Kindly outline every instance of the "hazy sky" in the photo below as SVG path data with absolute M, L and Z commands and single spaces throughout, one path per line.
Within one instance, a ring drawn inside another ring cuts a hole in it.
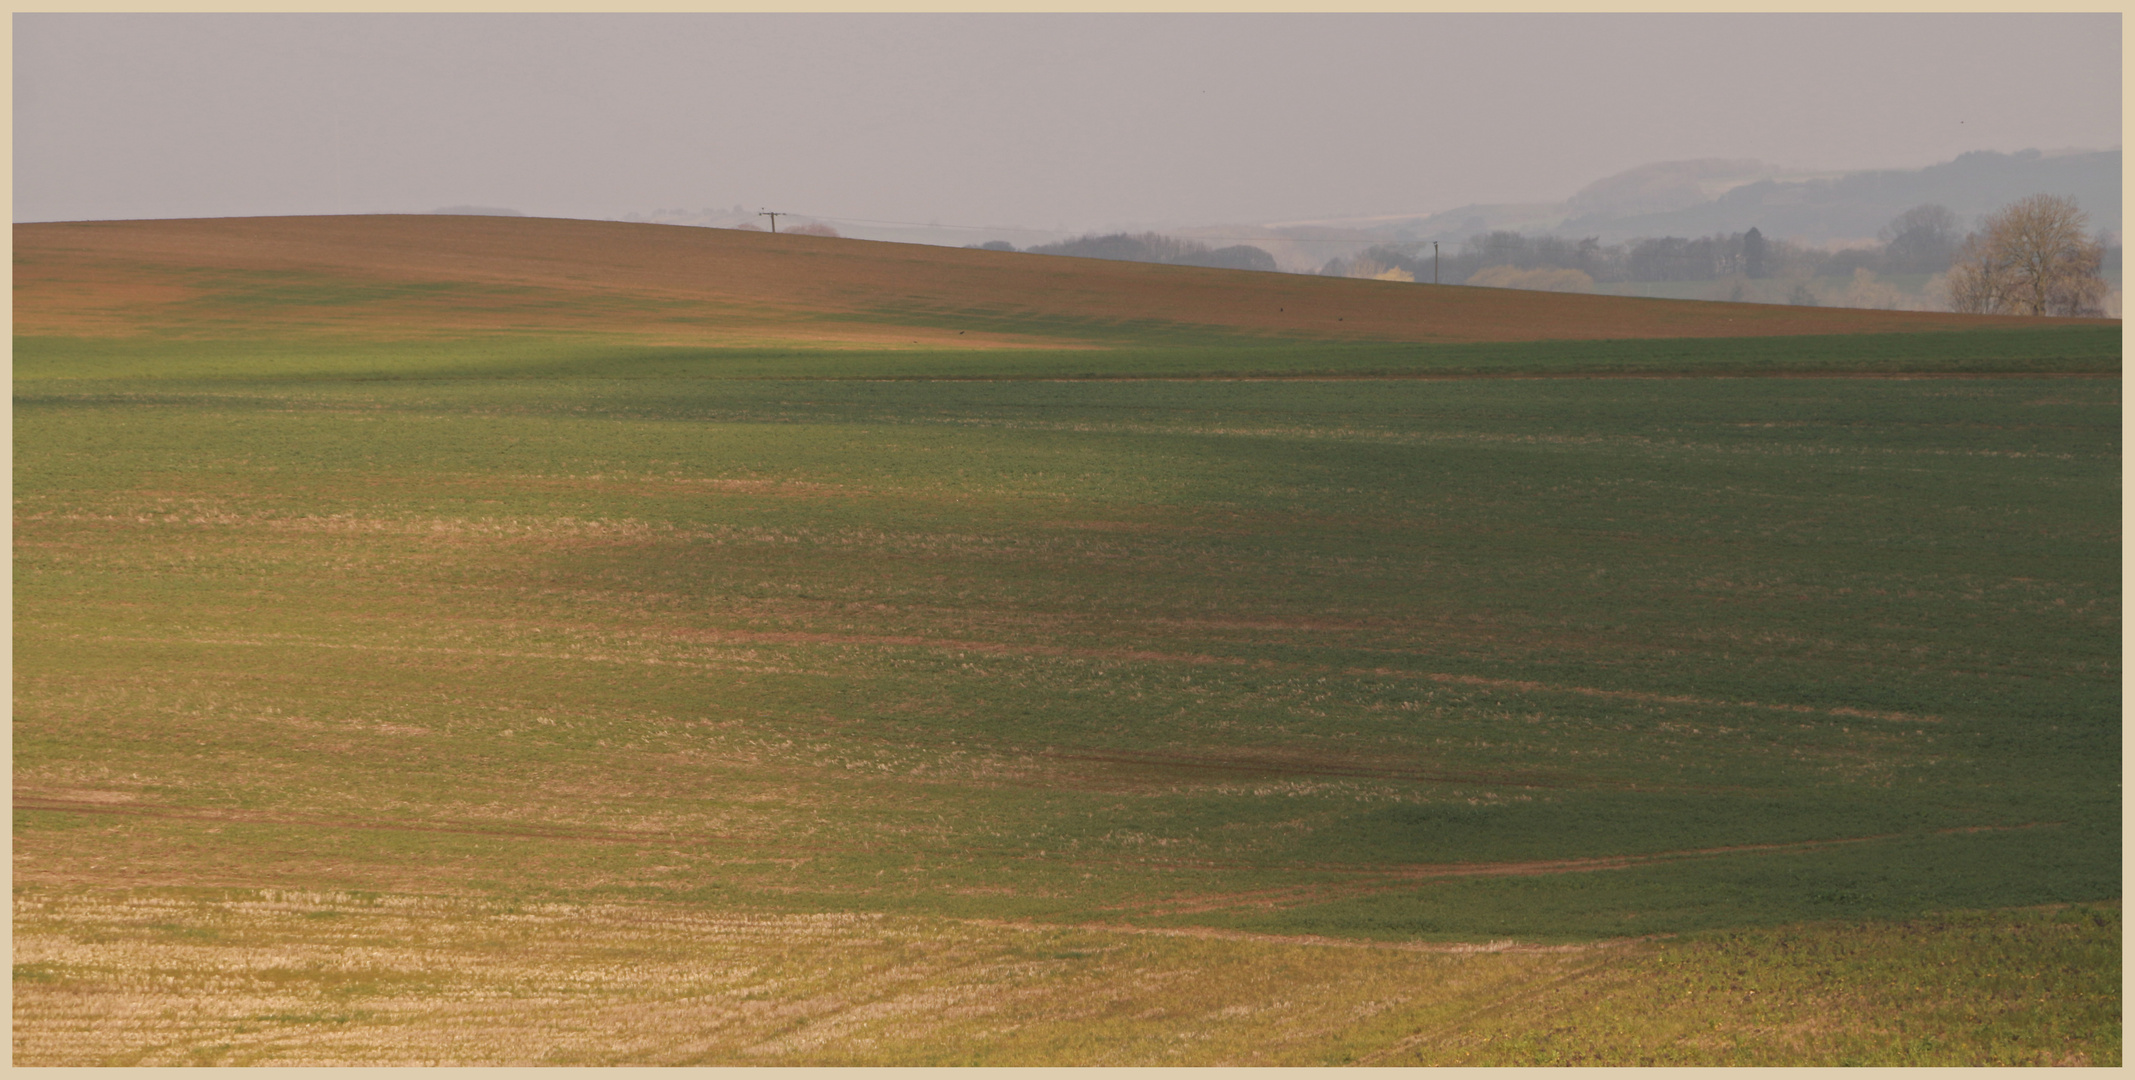
M 1974 149 L 2116 148 L 2121 137 L 2120 15 L 1181 15 L 636 15 L 15 15 L 15 221 L 432 210 L 457 203 L 507 207 L 543 216 L 611 217 L 663 208 L 766 207 L 835 218 L 1074 229 L 1141 224 L 1253 223 L 1327 216 L 1436 211 L 1471 202 L 1560 200 L 1593 179 L 1648 161 L 1729 156 L 1825 168 L 1922 166 Z

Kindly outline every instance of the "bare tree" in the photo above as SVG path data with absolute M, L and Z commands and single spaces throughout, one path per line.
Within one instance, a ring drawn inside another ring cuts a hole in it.
M 1961 312 L 2042 315 L 2091 315 L 2101 313 L 2106 286 L 2100 274 L 2103 247 L 2085 234 L 2087 217 L 2071 199 L 2038 194 L 2002 209 L 1986 220 L 1983 230 L 1967 238 L 1949 274 L 1947 286 L 1953 309 Z

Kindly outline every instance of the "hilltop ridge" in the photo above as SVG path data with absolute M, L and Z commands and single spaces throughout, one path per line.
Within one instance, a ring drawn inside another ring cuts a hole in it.
M 1170 331 L 1279 342 L 1410 342 L 1428 344 L 1919 332 L 2040 325 L 2033 319 L 1574 295 L 1299 276 L 817 237 L 567 219 L 408 215 L 205 219 L 19 224 L 14 229 L 16 335 L 207 338 L 276 336 L 453 337 L 513 330 L 621 335 L 649 343 L 713 346 L 777 343 L 810 348 L 1085 347 L 1158 342 Z
M 1863 243 L 1899 213 L 1925 203 L 1945 205 L 1967 222 L 2025 196 L 2044 192 L 2074 198 L 2090 215 L 2095 229 L 2120 232 L 2121 150 L 2048 153 L 1974 151 L 1940 164 L 1911 169 L 1790 170 L 1760 162 L 1711 159 L 1649 163 L 1595 181 L 1558 203 L 1472 204 L 1428 214 L 1383 217 L 1357 224 L 1361 230 L 1386 239 L 1458 241 L 1493 229 L 1594 237 L 1606 243 L 1661 236 L 1694 236 L 1759 228 L 1765 235 L 1814 245 Z

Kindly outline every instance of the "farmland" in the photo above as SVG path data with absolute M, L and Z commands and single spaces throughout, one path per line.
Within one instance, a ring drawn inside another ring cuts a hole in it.
M 2119 324 L 1551 296 L 579 222 L 341 218 L 16 227 L 15 1062 L 56 1063 L 2117 1063 L 2119 1059 Z

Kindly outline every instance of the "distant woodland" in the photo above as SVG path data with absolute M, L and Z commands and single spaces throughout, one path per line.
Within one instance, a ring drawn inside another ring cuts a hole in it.
M 1261 248 L 1245 245 L 1216 248 L 1193 241 L 1151 233 L 1132 234 L 1117 233 L 1106 235 L 1095 235 L 1027 248 L 1030 253 L 1243 270 L 1274 271 L 1279 269 L 1273 256 Z M 991 250 L 1017 250 L 1002 240 L 975 246 Z
M 1943 280 L 1959 257 L 1969 235 L 1952 211 L 1934 203 L 1903 211 L 1880 231 L 1875 245 L 1831 250 L 1765 236 L 1757 229 L 1692 238 L 1666 236 L 1605 245 L 1593 237 L 1530 236 L 1500 229 L 1472 237 L 1451 250 L 1442 244 L 1434 260 L 1431 244 L 1420 242 L 1381 244 L 1352 257 L 1329 260 L 1320 273 L 1329 275 L 1581 292 L 1634 283 L 1719 283 L 1731 286 L 1726 292 L 1708 291 L 1699 298 L 1883 308 L 1944 308 L 1950 304 Z M 2120 278 L 2121 242 L 2117 235 L 2101 234 L 2097 239 L 2103 276 L 2117 287 Z

